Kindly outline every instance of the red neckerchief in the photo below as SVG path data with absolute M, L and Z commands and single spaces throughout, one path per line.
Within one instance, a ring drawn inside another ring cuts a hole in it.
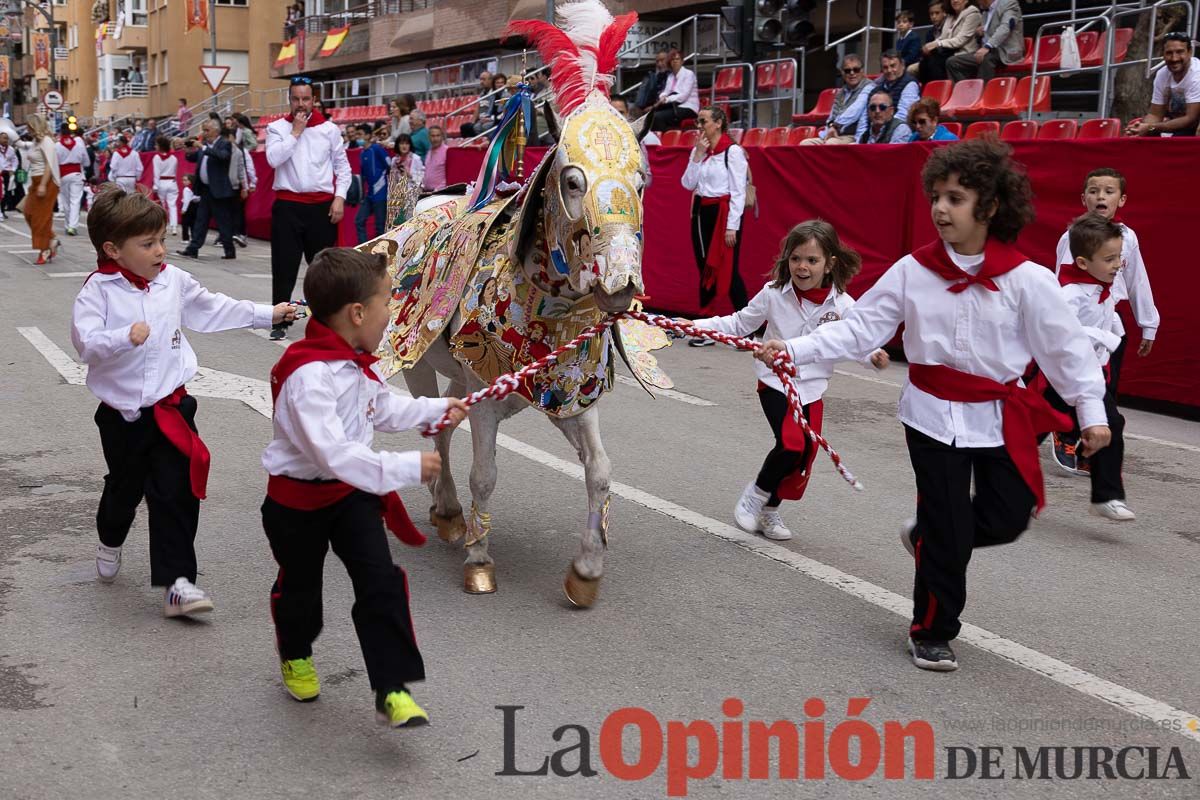
M 74 137 L 70 135 L 64 135 L 60 137 L 60 142 L 63 146 L 69 150 L 72 150 L 76 141 Z
M 833 286 L 823 287 L 817 287 L 807 290 L 802 291 L 796 288 L 793 282 L 792 287 L 797 297 L 807 300 L 819 306 L 825 303 L 830 293 L 833 289 Z
M 273 403 L 277 401 L 280 389 L 290 375 L 305 364 L 320 361 L 353 361 L 369 379 L 382 384 L 382 378 L 370 367 L 380 359 L 370 354 L 357 351 L 335 331 L 311 317 L 307 324 L 304 338 L 291 344 L 271 371 L 270 385 Z M 340 481 L 315 483 L 282 476 L 271 475 L 268 484 L 268 497 L 284 506 L 301 510 L 316 510 L 340 501 L 355 491 L 355 487 Z M 397 492 L 393 491 L 381 497 L 382 504 L 381 511 L 387 526 L 397 538 L 408 545 L 419 546 L 426 542 L 426 537 L 416 529 Z
M 120 155 L 124 158 L 129 156 L 132 151 L 130 147 L 126 145 L 117 148 L 116 153 Z
M 722 133 L 716 144 L 710 148 L 706 155 L 705 160 L 721 154 L 735 144 L 732 138 L 726 133 Z
M 1066 286 L 1072 284 L 1098 285 L 1103 287 L 1098 300 L 1098 304 L 1103 304 L 1111 294 L 1112 285 L 1101 280 L 1075 265 L 1063 265 L 1059 272 L 1059 280 L 1060 286 Z
M 306 124 L 306 128 L 313 127 L 321 124 L 326 121 L 326 117 L 318 110 L 314 110 L 309 116 Z M 289 113 L 284 118 L 288 123 L 292 123 L 294 120 L 294 113 Z
M 98 273 L 107 275 L 120 274 L 131 284 L 136 288 L 143 291 L 149 291 L 149 280 L 129 270 L 112 259 L 101 259 L 96 269 L 84 280 L 85 285 L 92 275 Z M 165 263 L 159 267 L 160 274 L 165 268 Z
M 977 274 L 973 275 L 962 270 L 951 258 L 942 240 L 936 240 L 912 253 L 913 259 L 951 283 L 947 290 L 953 293 L 959 293 L 974 285 L 980 285 L 991 291 L 998 292 L 999 288 L 992 278 L 1007 273 L 1028 259 L 1013 246 L 989 237 L 986 242 L 984 250 L 984 259 Z

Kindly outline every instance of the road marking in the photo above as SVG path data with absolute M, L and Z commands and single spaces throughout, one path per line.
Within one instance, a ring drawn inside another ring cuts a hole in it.
M 92 272 L 46 272 L 44 273 L 47 277 L 56 278 L 80 278 L 89 276 Z
M 867 374 L 858 373 L 846 370 L 834 369 L 834 373 L 843 376 L 874 383 L 890 386 L 897 388 L 901 388 L 902 384 L 886 380 Z
M 710 407 L 718 404 L 686 393 L 671 389 L 663 389 L 647 385 L 650 393 L 692 405 Z M 616 375 L 616 380 L 620 383 L 641 388 L 641 384 L 633 378 L 623 375 Z
M 974 625 L 963 624 L 958 639 L 1087 696 L 1200 742 L 1200 727 L 1191 729 L 1199 715 L 1191 714 Z M 611 493 L 690 526 L 876 606 L 907 621 L 911 616 L 912 600 L 789 549 L 626 484 L 611 482 Z M 240 400 L 268 419 L 272 416 L 268 382 L 202 368 L 198 378 L 189 383 L 189 390 L 196 395 Z M 18 330 L 71 385 L 82 385 L 85 371 L 36 327 L 23 327 Z M 498 446 L 581 482 L 585 478 L 582 467 L 505 434 L 497 434 Z
M 289 339 L 274 340 L 270 340 L 269 336 L 270 330 L 268 329 L 247 329 L 253 334 L 281 347 L 286 348 L 290 343 Z
M 272 278 L 272 275 L 268 273 L 238 273 L 239 277 L 250 278 L 268 279 Z
M 0 222 L 0 228 L 3 228 L 8 231 L 23 237 L 27 237 L 31 235 L 29 229 L 22 230 L 14 228 L 11 226 Z

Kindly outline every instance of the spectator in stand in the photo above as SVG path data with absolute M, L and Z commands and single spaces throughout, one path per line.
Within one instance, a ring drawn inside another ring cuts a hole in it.
M 867 124 L 860 125 L 857 142 L 861 144 L 892 143 L 899 144 L 908 142 L 912 134 L 911 128 L 895 116 L 896 109 L 889 92 L 876 88 L 870 94 L 867 108 L 869 120 Z
M 374 218 L 375 222 L 374 232 L 377 237 L 387 230 L 386 216 L 388 193 L 389 153 L 380 140 L 387 137 L 385 131 L 375 136 L 370 145 L 363 150 L 360 157 L 360 172 L 362 187 L 362 199 L 355 217 L 355 222 L 359 245 L 368 240 L 367 223 L 369 219 Z
M 423 180 L 424 166 L 422 159 L 412 151 L 412 138 L 406 134 L 402 134 L 395 139 L 395 152 L 388 180 L 388 191 L 387 216 L 391 225 L 399 225 L 409 219 L 420 193 L 420 186 Z
M 411 133 L 408 115 L 414 106 L 410 96 L 406 95 L 392 100 L 389 106 L 389 115 L 390 137 L 393 139 L 401 133 Z
M 132 66 L 127 72 L 126 77 L 127 82 L 131 84 L 144 84 L 145 82 L 144 77 L 135 61 Z
M 667 79 L 671 73 L 669 66 L 667 50 L 661 50 L 655 54 L 655 69 L 646 76 L 639 87 L 635 103 L 640 108 L 647 108 L 654 105 L 664 89 Z
M 940 105 L 935 98 L 922 98 L 911 106 L 908 113 L 908 123 L 913 132 L 909 140 L 910 142 L 921 141 L 955 141 L 959 138 L 939 123 L 940 115 Z
M 350 124 L 345 126 L 343 133 L 343 139 L 344 149 L 348 150 L 360 148 L 362 146 L 362 142 L 359 129 L 357 125 Z
M 186 98 L 179 98 L 179 105 L 176 116 L 178 131 L 181 135 L 186 135 L 191 122 L 193 115 L 191 111 L 188 107 Z
M 145 124 L 134 139 L 132 147 L 139 152 L 152 152 L 155 148 L 155 143 L 158 137 L 157 124 L 155 120 L 147 120 Z
M 843 86 L 837 91 L 829 117 L 824 128 L 817 137 L 802 140 L 801 145 L 835 145 L 855 143 L 860 119 L 862 118 L 869 96 L 874 84 L 865 76 L 861 57 L 853 53 L 847 53 L 843 58 L 841 68 L 843 79 Z
M 956 54 L 946 62 L 946 70 L 952 80 L 956 81 L 976 77 L 986 81 L 994 77 L 998 67 L 1018 62 L 1024 58 L 1023 18 L 1018 0 L 978 0 L 985 16 L 983 26 L 977 31 L 981 44 L 972 52 Z
M 484 69 L 479 75 L 480 89 L 477 102 L 473 106 L 474 119 L 470 122 L 461 125 L 460 133 L 465 137 L 472 137 L 485 131 L 484 120 L 484 109 L 487 102 L 486 95 L 490 94 L 492 83 L 492 73 Z
M 921 63 L 920 79 L 923 84 L 933 80 L 945 80 L 948 75 L 946 65 L 950 58 L 958 54 L 972 55 L 976 50 L 975 41 L 983 22 L 982 16 L 971 0 L 950 0 L 951 14 L 944 24 L 939 38 L 925 45 L 922 50 L 924 58 Z
M 410 114 L 410 123 L 412 130 L 411 138 L 412 150 L 423 162 L 431 147 L 429 132 L 426 128 L 426 116 L 421 110 L 413 110 Z
M 421 187 L 424 192 L 435 192 L 445 188 L 447 184 L 446 171 L 446 158 L 449 147 L 445 144 L 445 134 L 442 127 L 436 125 L 428 127 L 428 133 L 431 146 L 424 161 L 425 169 Z
M 881 57 L 881 75 L 872 92 L 882 91 L 890 94 L 895 118 L 902 124 L 907 121 L 909 108 L 920 98 L 920 94 L 918 81 L 907 73 L 900 55 L 895 49 L 884 51 Z M 868 124 L 868 109 L 864 108 L 858 127 L 859 132 Z
M 679 50 L 674 49 L 669 52 L 668 62 L 671 72 L 658 99 L 654 105 L 653 131 L 663 131 L 678 128 L 684 120 L 697 118 L 699 110 L 699 96 L 696 76 L 694 72 L 683 66 L 683 56 Z
M 894 45 L 894 49 L 899 53 L 905 68 L 918 63 L 920 59 L 922 45 L 917 34 L 913 33 L 913 28 L 915 20 L 913 13 L 903 8 L 896 14 L 896 37 Z
M 1157 73 L 1154 80 L 1150 110 L 1141 121 L 1131 123 L 1125 132 L 1131 136 L 1195 136 L 1200 122 L 1200 59 L 1193 57 L 1191 37 L 1185 32 L 1172 31 L 1164 36 L 1163 57 L 1166 67 Z
M 931 23 L 930 27 L 927 31 L 919 55 L 920 61 L 907 67 L 907 72 L 914 77 L 919 77 L 923 62 L 928 57 L 924 55 L 924 47 L 937 40 L 941 36 L 947 15 L 948 0 L 932 0 L 928 7 L 928 11 Z

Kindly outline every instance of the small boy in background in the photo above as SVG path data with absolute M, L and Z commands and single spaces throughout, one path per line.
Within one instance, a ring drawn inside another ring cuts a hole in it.
M 899 53 L 906 68 L 918 62 L 921 54 L 922 43 L 919 36 L 913 32 L 915 20 L 913 12 L 906 9 L 898 11 L 895 20 L 896 32 L 894 47 Z
M 187 174 L 182 177 L 183 185 L 181 200 L 182 215 L 181 220 L 181 237 L 184 242 L 189 241 L 192 229 L 194 225 L 198 208 L 198 198 L 195 193 L 194 188 L 195 178 L 194 174 Z

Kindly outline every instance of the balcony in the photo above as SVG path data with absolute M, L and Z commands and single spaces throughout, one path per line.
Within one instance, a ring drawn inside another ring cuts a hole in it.
M 307 35 L 322 34 L 332 28 L 366 23 L 378 17 L 395 15 L 429 8 L 435 0 L 370 0 L 359 5 L 337 13 L 305 16 L 301 18 L 291 25 L 285 25 L 284 40 L 293 38 L 302 29 Z
M 132 83 L 124 82 L 118 84 L 115 88 L 115 95 L 116 99 L 135 98 L 145 98 L 149 96 L 149 91 L 147 83 Z
M 127 25 L 123 27 L 121 38 L 116 40 L 113 35 L 116 30 L 116 25 L 111 22 L 106 23 L 105 36 L 102 46 L 102 55 L 123 55 L 139 51 L 145 52 L 148 48 L 148 28 L 143 26 L 131 26 Z

